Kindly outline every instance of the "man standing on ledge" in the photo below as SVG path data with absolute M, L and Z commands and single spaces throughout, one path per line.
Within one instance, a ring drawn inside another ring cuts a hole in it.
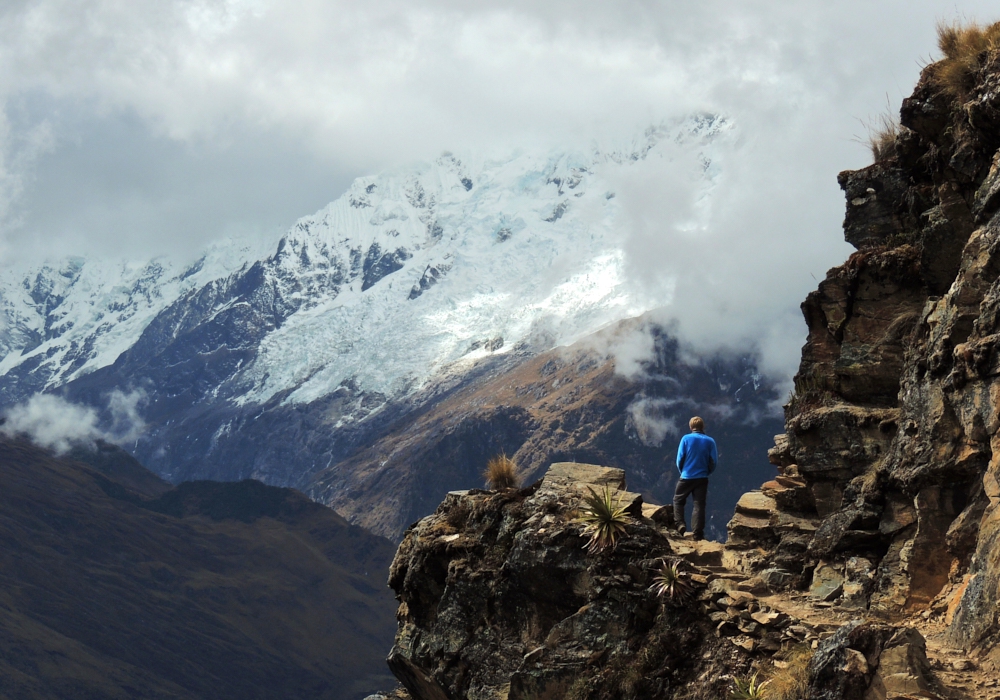
M 708 477 L 714 470 L 718 462 L 717 446 L 714 439 L 704 434 L 704 420 L 698 416 L 690 418 L 689 425 L 691 432 L 681 439 L 677 453 L 676 464 L 680 477 L 677 483 L 673 502 L 675 523 L 680 533 L 685 534 L 685 507 L 688 495 L 693 495 L 692 531 L 695 540 L 700 540 L 704 538 L 705 518 L 705 508 L 708 484 Z

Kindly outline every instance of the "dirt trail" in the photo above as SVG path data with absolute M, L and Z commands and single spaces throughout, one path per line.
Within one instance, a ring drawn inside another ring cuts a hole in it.
M 732 642 L 744 648 L 767 648 L 763 641 L 755 643 L 751 636 L 760 629 L 743 623 L 750 617 L 756 620 L 768 619 L 748 612 L 753 610 L 777 612 L 789 616 L 793 631 L 796 627 L 806 627 L 810 630 L 804 641 L 814 646 L 842 625 L 856 619 L 884 622 L 860 608 L 849 608 L 833 603 L 821 601 L 802 591 L 771 593 L 761 589 L 756 582 L 741 572 L 724 565 L 726 547 L 719 542 L 700 541 L 670 533 L 671 544 L 678 555 L 692 565 L 697 575 L 715 589 L 732 588 L 732 593 L 715 606 L 714 620 L 719 620 L 720 634 L 731 634 Z M 982 664 L 949 642 L 943 616 L 923 613 L 892 623 L 916 628 L 926 640 L 926 653 L 930 668 L 930 690 L 910 695 L 889 695 L 890 698 L 938 698 L 942 700 L 1000 700 L 1000 673 L 988 663 Z M 740 627 L 725 631 L 726 615 Z M 739 609 L 728 604 L 740 603 Z M 748 630 L 752 634 L 740 634 Z

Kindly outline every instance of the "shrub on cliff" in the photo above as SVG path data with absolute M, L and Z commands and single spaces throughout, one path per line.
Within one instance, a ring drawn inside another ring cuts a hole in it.
M 976 85 L 978 72 L 989 62 L 997 59 L 1000 52 L 1000 22 L 984 26 L 976 22 L 963 25 L 957 23 L 937 25 L 938 45 L 945 57 L 934 66 L 932 77 L 935 84 L 941 91 L 964 103 Z
M 617 545 L 620 538 L 626 534 L 625 525 L 627 521 L 627 514 L 626 507 L 622 504 L 620 495 L 615 499 L 609 486 L 605 486 L 601 492 L 597 493 L 592 489 L 588 489 L 590 493 L 585 497 L 580 519 L 585 523 L 584 534 L 591 535 L 586 547 L 590 553 L 596 553 L 609 548 L 613 550 Z
M 490 489 L 495 490 L 499 490 L 519 487 L 519 481 L 516 463 L 502 453 L 489 460 L 483 475 Z
M 899 135 L 900 125 L 898 119 L 889 113 L 883 113 L 876 122 L 867 124 L 868 134 L 868 145 L 873 157 L 873 161 L 877 163 L 885 160 L 894 155 L 896 142 Z
M 681 568 L 681 563 L 677 560 L 668 561 L 663 559 L 659 568 L 653 578 L 650 588 L 654 594 L 663 599 L 668 604 L 674 606 L 681 606 L 688 602 L 694 592 L 693 582 L 689 577 L 688 573 Z

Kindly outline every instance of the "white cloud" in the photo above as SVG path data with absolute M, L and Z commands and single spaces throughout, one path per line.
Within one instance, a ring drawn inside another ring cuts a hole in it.
M 127 394 L 115 389 L 108 397 L 108 409 L 111 418 L 110 425 L 103 426 L 97 411 L 93 408 L 72 403 L 58 396 L 49 394 L 36 394 L 26 401 L 4 411 L 5 422 L 0 427 L 0 431 L 9 436 L 26 435 L 32 442 L 61 454 L 76 446 L 91 445 L 97 440 L 119 443 L 135 440 L 146 427 L 137 409 L 146 398 L 142 391 L 134 391 Z
M 58 396 L 39 394 L 26 401 L 9 409 L 5 415 L 6 421 L 0 428 L 6 434 L 10 436 L 25 434 L 38 445 L 63 453 L 75 445 L 92 443 L 100 434 L 97 413 L 91 408 L 73 404 Z
M 685 3 L 650 0 L 507 2 L 294 0 L 20 0 L 0 8 L 0 105 L 8 133 L 0 142 L 0 201 L 12 206 L 1 226 L 8 254 L 56 250 L 76 253 L 185 251 L 216 236 L 280 227 L 334 199 L 352 177 L 451 149 L 482 149 L 508 143 L 530 148 L 624 137 L 664 118 L 702 110 L 724 114 L 738 125 L 740 140 L 729 149 L 710 209 L 700 209 L 687 160 L 645 164 L 621 190 L 630 224 L 623 234 L 630 272 L 668 307 L 664 313 L 696 349 L 757 345 L 765 369 L 781 374 L 793 370 L 804 333 L 797 305 L 826 270 L 849 252 L 839 233 L 844 203 L 834 178 L 839 170 L 866 165 L 868 154 L 852 140 L 868 120 L 910 92 L 922 61 L 934 53 L 934 21 L 959 17 L 996 20 L 995 5 L 981 0 L 803 3 L 733 0 Z M 18 161 L 15 144 L 32 143 L 31 133 L 49 134 L 30 155 Z
M 124 443 L 136 440 L 145 430 L 146 424 L 140 413 L 140 406 L 146 402 L 147 398 L 146 393 L 140 389 L 125 393 L 119 390 L 112 391 L 108 398 L 108 408 L 110 415 L 110 425 L 104 433 L 106 440 L 118 443 Z
M 668 436 L 674 438 L 679 436 L 682 432 L 678 417 L 669 414 L 669 410 L 677 403 L 684 403 L 684 400 L 670 400 L 662 398 L 653 398 L 640 396 L 628 406 L 628 423 L 635 431 L 642 444 L 651 447 L 659 447 Z

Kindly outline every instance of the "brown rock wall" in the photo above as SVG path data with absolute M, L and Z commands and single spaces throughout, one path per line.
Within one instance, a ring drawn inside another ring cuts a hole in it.
M 731 526 L 730 557 L 787 585 L 818 585 L 823 572 L 846 570 L 848 559 L 860 557 L 873 565 L 864 584 L 854 584 L 842 600 L 892 619 L 918 611 L 949 616 L 953 636 L 964 644 L 990 650 L 1000 638 L 997 607 L 1000 602 L 1000 461 L 993 456 L 1000 443 L 1000 157 L 995 132 L 1000 98 L 982 86 L 1000 84 L 1000 61 L 990 60 L 976 76 L 967 104 L 934 88 L 934 64 L 927 68 L 912 96 L 903 102 L 901 131 L 888 158 L 863 170 L 841 173 L 839 181 L 846 194 L 845 238 L 859 250 L 831 272 L 801 306 L 809 329 L 793 396 L 786 408 L 786 431 L 769 455 L 780 475 L 761 489 L 774 503 L 773 513 L 737 513 Z M 782 530 L 774 527 L 782 518 L 811 517 L 815 529 Z

